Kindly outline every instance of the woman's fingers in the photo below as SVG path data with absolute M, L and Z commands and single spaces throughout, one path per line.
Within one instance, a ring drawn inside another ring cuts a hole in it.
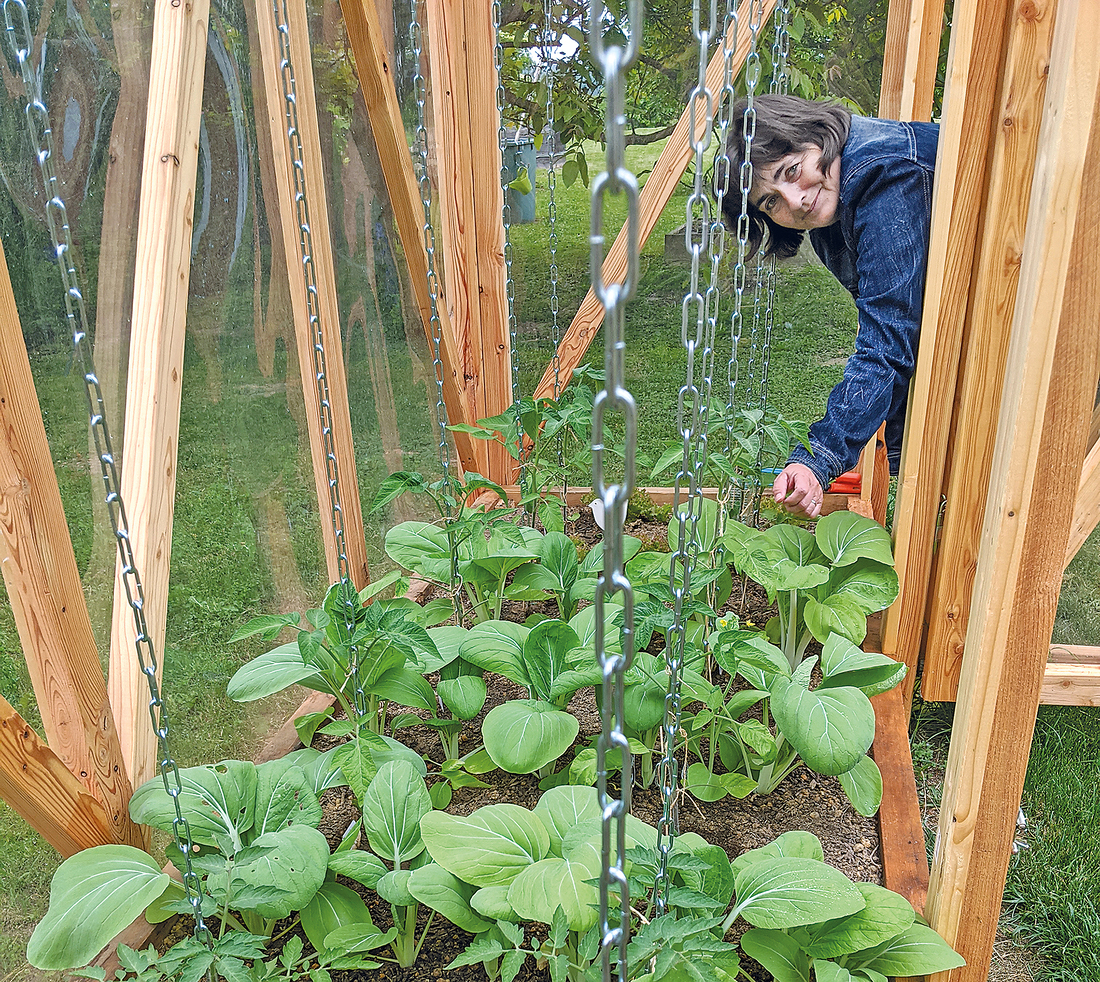
M 790 464 L 778 475 L 773 483 L 774 500 L 793 515 L 811 519 L 819 517 L 823 500 L 823 491 L 815 475 L 803 464 Z

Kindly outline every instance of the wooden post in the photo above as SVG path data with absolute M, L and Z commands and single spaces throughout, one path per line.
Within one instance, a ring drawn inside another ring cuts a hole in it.
M 124 451 L 126 466 L 121 482 L 134 558 L 143 584 L 145 617 L 153 650 L 160 656 L 164 647 L 186 310 L 209 0 L 174 6 L 170 0 L 156 0 L 151 62 L 157 68 L 151 73 L 139 217 Z M 136 630 L 119 563 L 116 575 L 108 690 L 129 775 L 135 789 L 155 774 L 156 740 L 150 719 L 148 685 L 135 657 Z
M 956 404 L 956 421 L 946 492 L 947 504 L 934 566 L 922 684 L 922 697 L 938 701 L 955 699 L 978 553 L 989 471 L 992 458 L 1009 340 L 1005 325 L 1013 320 L 1021 258 L 1057 0 L 1037 0 L 1013 9 L 991 163 L 991 174 L 967 322 L 964 361 Z
M 881 117 L 904 120 L 930 120 L 940 43 L 943 26 L 944 0 L 889 0 L 885 51 L 878 112 Z
M 336 582 L 341 576 L 341 555 L 333 525 L 330 469 L 335 467 L 343 532 L 344 555 L 351 580 L 360 588 L 370 582 L 351 430 L 326 190 L 318 128 L 307 15 L 304 0 L 287 0 L 286 11 L 302 161 L 298 184 L 304 189 L 305 201 L 299 203 L 287 135 L 286 101 L 282 89 L 281 48 L 274 7 L 271 1 L 259 4 L 257 22 L 277 183 L 281 200 L 280 217 L 282 244 L 286 256 L 308 428 L 329 581 Z M 328 392 L 329 430 L 333 455 L 331 461 L 326 451 L 314 354 L 318 343 L 315 324 L 311 322 L 301 243 L 301 226 L 308 218 L 298 205 L 307 205 L 315 287 L 314 310 L 319 319 Z
M 0 797 L 65 858 L 91 846 L 118 843 L 117 822 L 109 818 L 103 806 L 69 770 L 4 698 L 0 695 Z M 139 836 L 127 844 L 143 846 Z
M 1015 825 L 1062 575 L 1062 564 L 1098 374 L 1096 311 L 1100 305 L 1100 274 L 1093 259 L 1100 248 L 1100 206 L 1093 191 L 1100 179 L 1100 8 L 1092 0 L 1061 0 L 1056 21 L 1050 72 L 1022 259 L 1021 274 L 964 661 L 946 774 L 927 913 L 932 926 L 967 959 L 967 967 L 931 976 L 934 982 L 984 982 L 991 957 Z
M 449 320 L 452 324 L 466 400 L 475 417 L 496 416 L 512 404 L 511 365 L 504 259 L 503 194 L 500 184 L 501 159 L 496 102 L 495 36 L 489 0 L 428 0 L 431 83 L 438 145 L 440 206 Z M 514 479 L 512 461 L 500 444 L 484 441 L 477 451 L 487 469 L 482 473 L 503 484 Z
M 341 6 L 384 177 L 405 257 L 416 302 L 429 344 L 433 344 L 427 258 L 423 236 L 423 210 L 386 52 L 383 30 L 373 0 L 341 0 Z M 437 304 L 440 326 L 440 356 L 443 363 L 443 394 L 449 420 L 454 423 L 475 421 L 475 414 L 466 399 L 464 383 L 460 378 L 454 333 L 443 296 Z M 457 451 L 464 469 L 477 470 L 480 465 L 474 442 L 467 434 L 454 434 Z
M 694 154 L 691 145 L 691 107 L 687 106 L 639 194 L 639 218 L 638 241 L 639 249 L 643 247 Z M 560 366 L 558 376 L 567 381 L 579 365 L 602 323 L 604 309 L 590 288 L 558 346 Z M 744 27 L 750 20 L 755 0 L 742 0 L 738 10 L 737 20 L 727 35 L 727 44 L 733 46 L 732 70 L 735 76 L 740 70 L 749 51 L 749 33 Z M 603 268 L 603 282 L 608 283 L 621 282 L 626 272 L 626 235 L 621 232 L 606 255 Z M 714 94 L 721 88 L 724 71 L 724 54 L 720 47 L 712 57 L 706 69 L 706 86 Z M 547 367 L 534 393 L 534 399 L 553 397 L 555 372 L 552 364 Z M 759 12 L 762 23 L 774 9 L 775 0 L 761 0 Z M 742 31 L 737 33 L 736 24 L 742 25 Z
M 53 754 L 68 768 L 81 794 L 101 799 L 106 808 L 103 840 L 143 845 L 142 830 L 130 821 L 127 807 L 131 790 L 91 626 L 21 330 L 3 249 L 0 243 L 0 550 L 0 564 L 46 733 Z M 5 745 L 9 751 L 28 746 L 24 740 Z M 53 845 L 57 836 L 35 825 Z M 7 714 L 11 733 L 21 729 Z
M 902 659 L 911 669 L 905 684 L 911 694 L 922 635 L 934 531 L 938 514 L 958 362 L 978 228 L 983 204 L 990 132 L 1002 60 L 1004 24 L 1012 0 L 960 0 L 955 7 L 943 121 L 940 127 L 926 283 L 919 353 L 910 393 L 910 409 L 896 499 L 894 524 L 895 558 L 900 584 L 899 599 L 883 614 L 883 651 Z
M 1078 487 L 1073 518 L 1063 565 L 1068 565 L 1100 521 L 1100 444 L 1091 448 L 1086 457 Z

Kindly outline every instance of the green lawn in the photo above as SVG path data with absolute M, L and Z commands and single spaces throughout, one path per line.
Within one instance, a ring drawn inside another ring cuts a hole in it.
M 228 636 L 244 619 L 295 600 L 318 601 L 325 585 L 318 545 L 319 515 L 303 441 L 304 409 L 280 341 L 271 373 L 261 373 L 252 337 L 251 257 L 236 268 L 223 304 L 194 304 L 185 364 L 165 681 L 172 716 L 174 753 L 183 765 L 250 753 L 285 704 L 248 711 L 225 699 L 225 684 L 238 664 L 258 648 L 227 643 Z M 1031 850 L 1012 863 L 1005 925 L 1042 958 L 1046 978 L 1096 982 L 1099 977 L 1100 823 L 1095 789 L 1100 781 L 1100 726 L 1095 709 L 1042 710 L 1025 795 Z M 394 408 L 402 466 L 427 472 L 438 469 L 430 411 L 434 389 L 419 325 L 405 325 L 378 262 L 381 325 L 370 301 L 362 315 L 379 333 L 356 329 L 346 343 L 361 497 L 366 503 L 391 466 L 393 443 L 383 439 L 383 409 Z M 768 401 L 790 418 L 816 418 L 852 347 L 855 307 L 827 272 L 815 264 L 796 262 L 778 271 Z M 643 251 L 638 292 L 627 318 L 627 377 L 640 409 L 640 454 L 652 460 L 675 435 L 676 397 L 687 359 L 680 340 L 681 304 L 690 269 L 664 261 L 664 236 L 682 223 L 688 188 L 681 186 Z M 77 557 L 89 596 L 109 597 L 109 572 L 96 548 L 106 530 L 95 523 L 84 410 L 78 380 L 65 375 L 65 352 L 35 351 L 36 378 Z M 0 982 L 34 977 L 22 957 L 27 935 L 42 912 L 56 857 L 0 803 Z M 528 393 L 550 359 L 551 343 L 546 174 L 537 174 L 538 222 L 512 229 L 521 383 Z M 559 178 L 557 197 L 560 330 L 564 332 L 588 285 L 588 191 L 578 184 L 566 189 Z M 1069 642 L 1100 638 L 1100 545 L 1092 540 L 1067 572 L 1055 639 Z M 38 719 L 9 605 L 0 604 L 0 690 L 35 724 Z M 946 708 L 924 708 L 917 761 L 933 783 L 945 748 Z M 365 272 L 343 249 L 341 288 L 371 298 Z M 638 171 L 651 167 L 659 148 L 630 148 L 628 158 Z M 371 562 L 382 564 L 381 525 L 372 520 L 368 533 Z M 724 402 L 727 352 L 719 348 L 718 397 Z M 608 231 L 622 221 L 621 201 L 608 202 Z M 602 336 L 597 336 L 588 360 L 602 367 Z M 600 152 L 593 146 L 589 166 L 597 171 Z M 108 624 L 97 619 L 101 647 Z M 728 269 L 719 286 L 729 294 Z M 380 340 L 386 364 L 377 361 Z

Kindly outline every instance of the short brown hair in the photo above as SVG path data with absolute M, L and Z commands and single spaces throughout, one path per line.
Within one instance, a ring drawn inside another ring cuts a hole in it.
M 752 99 L 756 122 L 751 147 L 751 163 L 755 171 L 809 146 L 822 148 L 820 167 L 825 172 L 841 153 L 849 133 L 852 112 L 837 103 L 812 101 L 789 95 L 763 94 Z M 793 256 L 801 245 L 803 232 L 778 225 L 749 203 L 749 256 L 764 244 L 765 256 L 775 255 L 781 258 Z M 735 230 L 740 217 L 741 199 L 735 179 L 745 158 L 744 117 L 748 100 L 742 99 L 733 106 L 731 130 L 726 147 L 731 171 L 729 185 L 723 198 L 722 207 L 727 224 Z M 719 167 L 718 180 L 725 180 Z

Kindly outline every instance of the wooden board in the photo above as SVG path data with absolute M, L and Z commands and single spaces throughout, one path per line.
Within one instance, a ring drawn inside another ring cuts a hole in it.
M 918 360 L 910 389 L 910 407 L 897 492 L 894 524 L 895 554 L 900 590 L 898 599 L 884 615 L 882 649 L 915 669 L 920 649 L 935 527 L 938 515 L 951 416 L 961 340 L 961 328 L 966 314 L 976 239 L 985 195 L 986 159 L 1002 61 L 1004 24 L 1012 0 L 958 3 L 954 16 L 943 119 L 940 126 L 925 295 Z M 906 683 L 911 694 L 915 672 L 910 672 Z
M 1100 647 L 1077 645 L 1051 645 L 1040 694 L 1040 704 L 1049 705 L 1100 706 Z
M 424 215 L 386 50 L 385 38 L 374 0 L 341 0 L 341 5 L 371 126 L 414 294 L 429 346 L 433 344 L 427 258 L 423 235 Z M 455 346 L 453 330 L 443 297 L 439 297 L 438 307 L 441 358 L 443 365 L 443 397 L 450 422 L 473 422 L 475 415 L 466 402 Z M 476 471 L 480 465 L 474 442 L 465 434 L 454 434 L 455 444 L 463 469 Z
M 694 155 L 691 145 L 691 107 L 687 106 L 681 116 L 639 195 L 638 248 L 642 248 Z M 579 365 L 602 323 L 604 311 L 590 288 L 558 346 L 559 363 L 558 378 L 568 380 Z M 732 69 L 735 76 L 740 71 L 749 49 L 749 34 L 746 26 L 757 0 L 741 0 L 736 21 L 727 34 L 727 43 L 734 47 Z M 620 282 L 626 273 L 626 235 L 620 232 L 604 259 L 603 274 L 604 284 Z M 721 88 L 724 75 L 724 57 L 720 46 L 708 63 L 706 70 L 706 86 L 713 94 Z M 555 368 L 551 362 L 534 392 L 534 399 L 554 397 Z M 776 0 L 759 0 L 759 15 L 763 24 L 774 7 Z M 736 32 L 736 23 L 742 24 L 742 31 Z
M 102 805 L 66 767 L 4 698 L 0 695 L 0 797 L 54 848 L 65 858 L 91 846 L 118 842 L 119 838 Z
M 136 568 L 142 584 L 147 631 L 157 657 L 159 681 L 165 635 L 185 329 L 209 0 L 173 6 L 170 0 L 156 0 L 151 58 L 156 67 L 150 81 L 137 238 L 137 265 L 132 318 L 121 492 L 130 526 L 130 539 Z M 155 774 L 156 740 L 150 718 L 148 684 L 135 655 L 136 626 L 127 598 L 121 562 L 116 569 L 108 691 L 130 780 L 135 788 Z
M 885 51 L 878 112 L 880 117 L 905 120 L 930 120 L 931 115 L 941 36 L 943 28 L 944 0 L 889 0 Z
M 956 402 L 956 425 L 950 453 L 951 466 L 946 488 L 947 501 L 939 544 L 934 557 L 921 689 L 923 698 L 934 701 L 954 700 L 957 688 L 977 560 L 988 476 L 992 459 L 1009 338 L 1005 325 L 1012 323 L 1049 58 L 1056 0 L 1038 0 L 1014 8 L 1010 17 L 1008 46 L 992 151 L 989 187 L 967 321 L 964 359 Z
M 280 201 L 281 242 L 286 258 L 307 421 L 329 582 L 341 579 L 341 555 L 332 518 L 329 469 L 335 467 L 347 573 L 358 589 L 369 583 L 369 577 L 340 332 L 340 320 L 316 102 L 305 0 L 289 0 L 286 6 L 291 61 L 293 65 L 298 128 L 302 154 L 302 172 L 297 186 L 287 134 L 286 101 L 282 92 L 279 42 L 274 10 L 270 2 L 259 4 L 257 24 L 262 56 L 267 111 Z M 328 461 L 314 357 L 317 344 L 317 328 L 310 320 L 300 229 L 308 216 L 316 292 L 315 311 L 320 320 L 333 460 Z M 296 187 L 303 186 L 309 215 L 301 216 L 296 206 Z M 271 231 L 277 243 L 279 232 Z
M 1064 562 L 1067 567 L 1100 521 L 1100 443 L 1092 446 L 1086 457 L 1077 489 L 1076 500 Z
M 3 250 L 0 243 L 0 533 L 0 564 L 50 748 L 88 793 L 103 800 L 116 841 L 143 846 L 142 830 L 130 821 L 127 807 L 131 790 L 82 587 L 17 313 Z
M 968 635 L 944 787 L 928 905 L 929 922 L 967 961 L 966 967 L 932 976 L 934 982 L 984 982 L 990 962 L 1027 761 L 1023 748 L 1030 747 L 1062 574 L 1062 563 L 1098 375 L 1095 310 L 1100 306 L 1100 271 L 1091 259 L 1100 249 L 1100 205 L 1092 191 L 1100 178 L 1100 6 L 1088 0 L 1060 0 L 1019 288 Z
M 499 145 L 491 4 L 486 0 L 463 0 L 454 3 L 428 0 L 432 105 L 437 143 L 438 183 L 448 316 L 453 330 L 465 401 L 476 419 L 498 414 L 512 404 L 510 348 L 504 270 L 504 236 L 500 179 L 501 157 Z M 504 448 L 495 442 L 477 441 L 482 473 L 500 482 L 514 479 L 514 467 Z

